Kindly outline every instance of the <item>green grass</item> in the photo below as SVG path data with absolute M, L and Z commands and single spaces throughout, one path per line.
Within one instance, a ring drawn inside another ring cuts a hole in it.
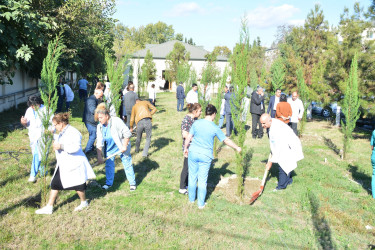
M 52 216 L 42 216 L 34 214 L 40 200 L 39 185 L 27 182 L 32 154 L 21 154 L 12 156 L 0 153 L 0 248 L 93 248 L 97 249 L 108 248 L 169 248 L 178 249 L 182 248 L 259 249 L 281 248 L 298 249 L 338 248 L 363 249 L 375 244 L 375 230 L 365 230 L 366 225 L 375 226 L 375 202 L 369 191 L 372 172 L 370 158 L 369 133 L 358 132 L 350 150 L 347 161 L 343 161 L 325 142 L 324 137 L 329 139 L 338 149 L 343 148 L 340 130 L 323 121 L 308 122 L 302 142 L 305 156 L 296 169 L 293 185 L 284 191 L 273 193 L 277 180 L 277 167 L 273 167 L 263 194 L 253 206 L 229 202 L 222 190 L 210 188 L 206 207 L 203 211 L 188 203 L 187 197 L 178 193 L 180 172 L 182 168 L 182 157 L 180 123 L 185 113 L 177 113 L 174 93 L 160 93 L 158 97 L 158 112 L 154 115 L 152 140 L 149 159 L 143 160 L 140 153 L 134 155 L 134 138 L 132 144 L 133 161 L 138 187 L 135 192 L 130 192 L 122 166 L 117 160 L 114 186 L 108 193 L 97 187 L 90 187 L 86 192 L 91 204 L 87 210 L 77 213 L 72 211 L 80 202 L 74 191 L 60 192 Z M 266 136 L 261 140 L 252 140 L 249 130 L 245 144 L 254 150 L 248 176 L 262 178 L 264 169 L 262 161 L 268 159 L 269 143 Z M 215 186 L 222 175 L 228 176 L 235 172 L 234 151 L 224 148 L 210 172 L 208 183 Z M 28 130 L 16 130 L 9 133 L 0 144 L 0 152 L 29 150 Z M 82 145 L 86 145 L 88 134 L 81 120 L 79 103 L 74 104 L 72 125 L 81 131 L 83 138 Z M 99 183 L 104 184 L 105 176 L 101 165 L 94 168 Z M 363 182 L 363 187 L 349 180 Z M 50 179 L 54 168 L 51 164 L 49 174 Z M 89 162 L 95 162 L 95 156 Z

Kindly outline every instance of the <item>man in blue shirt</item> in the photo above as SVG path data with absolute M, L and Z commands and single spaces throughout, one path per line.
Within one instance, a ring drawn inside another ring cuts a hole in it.
M 179 85 L 176 90 L 177 106 L 177 111 L 180 112 L 183 110 L 184 104 L 185 95 L 183 86 L 181 85 L 184 83 L 180 82 Z
M 89 85 L 88 81 L 87 81 L 84 76 L 83 78 L 82 78 L 78 81 L 79 89 L 79 97 L 81 101 L 83 99 L 85 102 L 87 98 L 87 85 Z

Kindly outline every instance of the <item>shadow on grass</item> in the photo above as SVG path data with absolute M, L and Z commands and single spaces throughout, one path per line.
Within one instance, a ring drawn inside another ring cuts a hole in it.
M 38 192 L 37 194 L 23 199 L 15 204 L 11 206 L 4 209 L 0 210 L 0 217 L 1 217 L 7 214 L 11 211 L 18 207 L 23 206 L 28 207 L 39 208 L 40 203 L 41 199 L 41 192 Z
M 211 195 L 215 189 L 215 188 L 220 181 L 221 180 L 221 176 L 225 176 L 227 174 L 233 175 L 235 173 L 230 170 L 227 169 L 229 165 L 229 163 L 227 162 L 222 165 L 218 168 L 215 168 L 215 165 L 218 160 L 216 159 L 214 159 L 211 164 L 212 169 L 210 170 L 207 182 L 208 183 L 207 188 L 206 200 L 208 200 Z
M 360 171 L 358 171 L 358 167 L 350 164 L 348 166 L 348 170 L 351 174 L 354 181 L 361 185 L 363 189 L 367 191 L 367 193 L 371 195 L 373 193 L 370 191 L 371 183 L 371 179 L 372 177 Z
M 324 136 L 323 135 L 324 144 L 332 150 L 336 155 L 340 155 L 340 150 L 337 146 L 337 145 L 333 143 L 331 139 L 327 138 Z
M 313 192 L 309 191 L 308 196 L 310 204 L 310 208 L 311 216 L 314 228 L 314 233 L 316 238 L 322 249 L 336 249 L 336 247 L 333 241 L 330 227 L 327 221 L 324 216 L 325 215 L 321 215 L 319 211 L 320 205 L 319 201 Z
M 0 181 L 0 187 L 4 186 L 9 182 L 10 182 L 20 179 L 24 178 L 30 175 L 28 174 L 30 173 L 23 173 L 25 174 L 20 174 L 15 176 L 11 176 L 4 180 Z
M 156 152 L 169 145 L 169 143 L 176 141 L 170 138 L 162 137 L 160 137 L 158 138 L 152 142 L 151 147 L 155 147 L 156 149 L 150 154 L 149 152 L 149 155 L 154 154 Z
M 157 162 L 152 160 L 148 158 L 144 158 L 143 160 L 137 163 L 138 164 L 134 166 L 134 170 L 136 175 L 136 180 L 137 186 L 141 184 L 144 179 L 148 174 L 150 172 L 154 170 L 159 168 L 159 164 Z

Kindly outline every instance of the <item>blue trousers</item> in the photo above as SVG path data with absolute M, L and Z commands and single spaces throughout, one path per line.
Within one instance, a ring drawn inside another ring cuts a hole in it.
M 131 147 L 129 142 L 128 146 L 127 151 L 120 155 L 122 163 L 123 164 L 126 177 L 128 180 L 130 185 L 136 185 L 134 169 L 133 170 L 132 159 L 130 152 Z M 105 169 L 106 173 L 106 185 L 111 186 L 113 185 L 115 172 L 115 157 L 112 157 L 106 161 Z M 115 152 L 107 152 L 107 155 L 110 155 L 116 153 L 117 151 Z
M 373 169 L 372 178 L 371 184 L 372 190 L 372 195 L 374 199 L 375 197 L 375 153 L 374 151 L 372 152 L 371 161 Z
M 177 111 L 182 111 L 184 106 L 184 99 L 177 99 Z
M 224 120 L 225 116 L 226 115 L 222 115 L 220 117 L 219 124 L 218 125 L 220 129 L 223 125 Z
M 207 190 L 207 182 L 208 174 L 211 164 L 212 159 L 210 157 L 197 153 L 193 152 L 189 152 L 188 157 L 188 167 L 189 171 L 188 184 L 188 194 L 190 202 L 194 202 L 196 198 L 197 182 L 198 184 L 198 206 L 205 206 L 205 201 Z
M 227 137 L 231 136 L 232 130 L 234 130 L 234 133 L 237 134 L 237 132 L 234 126 L 234 124 L 233 119 L 231 114 L 225 114 L 226 124 L 226 135 Z
M 89 139 L 86 146 L 85 151 L 85 153 L 89 153 L 87 152 L 94 150 L 94 143 L 96 139 L 97 127 L 89 123 L 85 123 L 87 129 L 89 133 Z
M 32 150 L 33 158 L 32 162 L 30 174 L 31 177 L 35 177 L 37 174 L 41 164 L 41 159 L 39 159 L 37 144 L 36 142 L 33 149 L 32 147 Z

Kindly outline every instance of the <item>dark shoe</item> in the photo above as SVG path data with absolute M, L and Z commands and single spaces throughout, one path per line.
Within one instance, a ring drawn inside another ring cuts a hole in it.
M 253 135 L 252 138 L 254 139 L 258 138 L 257 137 Z

